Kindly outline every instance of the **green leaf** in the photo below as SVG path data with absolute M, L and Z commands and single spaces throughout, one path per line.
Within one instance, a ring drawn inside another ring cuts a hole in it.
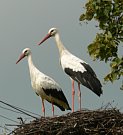
M 86 18 L 85 14 L 82 14 L 79 19 L 81 21 L 85 20 Z
M 123 76 L 123 57 L 121 58 L 119 58 L 119 52 L 118 50 L 120 45 L 122 45 L 121 42 L 123 42 L 123 0 L 89 0 L 86 4 L 86 12 L 80 16 L 80 17 L 82 21 L 85 20 L 89 21 L 93 19 L 94 19 L 97 21 L 98 21 L 100 32 L 99 34 L 98 32 L 93 42 L 88 45 L 88 52 L 91 57 L 95 60 L 98 60 L 111 63 L 110 64 L 110 72 L 105 76 L 104 80 L 113 82 L 113 81 L 117 80 Z

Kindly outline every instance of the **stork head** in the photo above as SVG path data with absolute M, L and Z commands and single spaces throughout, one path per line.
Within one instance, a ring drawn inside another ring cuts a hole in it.
M 56 36 L 54 35 L 59 32 L 58 31 L 56 28 L 51 28 L 48 32 L 49 35 L 50 33 L 50 36 Z
M 55 36 L 58 32 L 59 31 L 55 28 L 51 28 L 48 32 L 48 33 L 44 38 L 43 40 L 38 43 L 39 46 L 41 44 L 49 38 Z
M 31 52 L 30 48 L 25 48 L 22 52 L 17 62 L 16 63 L 16 64 L 26 56 L 30 55 L 31 53 Z

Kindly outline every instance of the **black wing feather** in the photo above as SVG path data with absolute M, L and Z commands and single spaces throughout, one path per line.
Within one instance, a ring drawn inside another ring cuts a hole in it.
M 74 80 L 80 83 L 91 90 L 97 95 L 99 96 L 103 93 L 102 92 L 101 88 L 102 86 L 100 82 L 96 76 L 96 75 L 92 69 L 89 65 L 85 63 L 81 63 L 83 67 L 84 66 L 86 70 L 87 71 L 82 72 L 78 71 L 79 72 L 73 71 L 73 70 L 69 68 L 65 68 L 65 70 L 66 74 L 67 74 Z
M 71 108 L 70 108 L 67 100 L 63 92 L 61 91 L 63 90 L 51 89 L 44 89 L 43 87 L 43 89 L 46 94 L 47 95 L 55 98 L 67 104 L 69 110 L 70 109 L 71 111 Z M 54 102 L 52 103 L 57 106 L 63 111 L 66 109 L 61 106 L 61 105 Z

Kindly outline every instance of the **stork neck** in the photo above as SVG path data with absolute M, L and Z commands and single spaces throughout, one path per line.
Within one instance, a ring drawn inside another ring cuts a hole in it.
M 30 55 L 32 54 L 28 55 L 27 59 L 28 57 L 28 63 L 30 74 L 31 78 L 33 76 L 33 72 L 35 68 L 35 67 L 32 60 L 32 55 Z
M 65 49 L 66 51 L 66 49 L 61 41 L 59 34 L 58 33 L 55 35 L 55 39 L 59 52 L 61 56 L 62 54 L 62 53 Z
M 29 68 L 30 68 L 34 66 L 33 63 L 32 59 L 32 55 L 30 55 L 32 54 L 28 55 L 27 59 L 28 57 L 28 62 Z

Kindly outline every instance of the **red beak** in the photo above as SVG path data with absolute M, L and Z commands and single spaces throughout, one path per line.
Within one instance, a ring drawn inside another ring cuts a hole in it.
M 48 33 L 43 40 L 38 43 L 38 45 L 42 44 L 44 41 L 51 37 L 50 33 L 49 35 Z
M 26 54 L 22 53 L 19 58 L 17 62 L 16 63 L 16 64 L 26 56 L 24 55 Z

